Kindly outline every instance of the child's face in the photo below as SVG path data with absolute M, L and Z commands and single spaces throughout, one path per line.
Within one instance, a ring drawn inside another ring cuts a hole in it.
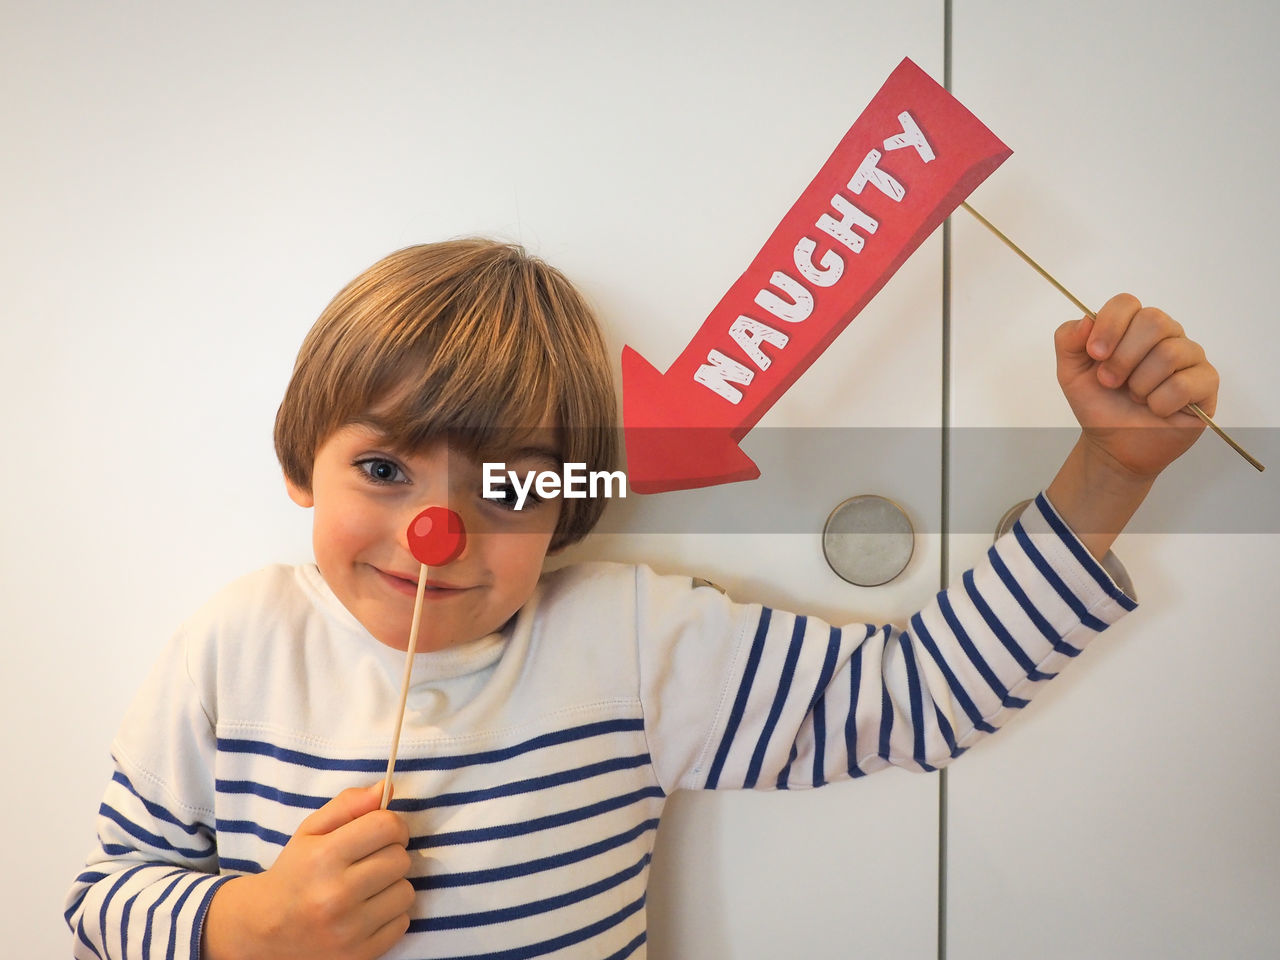
M 393 451 L 379 432 L 365 424 L 352 424 L 339 429 L 316 452 L 310 493 L 289 485 L 290 497 L 303 506 L 314 507 L 313 546 L 320 573 L 344 606 L 381 642 L 397 649 L 407 649 L 420 564 L 409 551 L 406 532 L 412 519 L 428 505 L 446 505 L 461 515 L 467 534 L 466 548 L 455 561 L 429 570 L 418 641 L 419 651 L 437 650 L 479 638 L 500 628 L 530 597 L 540 574 L 561 507 L 558 498 L 537 503 L 530 499 L 519 512 L 504 502 L 482 498 L 482 465 L 443 442 L 414 455 Z M 559 469 L 559 463 L 552 451 L 530 446 L 506 456 L 507 468 L 518 471 Z M 530 438 L 550 435 L 550 429 L 530 432 Z

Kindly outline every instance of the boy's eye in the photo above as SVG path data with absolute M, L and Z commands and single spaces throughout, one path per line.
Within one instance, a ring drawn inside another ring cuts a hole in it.
M 373 482 L 381 484 L 399 483 L 408 482 L 408 478 L 400 467 L 393 461 L 383 458 L 371 457 L 356 461 L 355 465 Z
M 505 509 L 515 511 L 518 504 L 522 510 L 527 510 L 543 501 L 531 487 L 526 493 L 522 502 L 519 494 L 514 485 L 509 480 L 500 484 L 494 484 L 497 496 L 484 496 L 485 500 Z
M 493 503 L 509 508 L 513 508 L 516 502 L 517 496 L 514 488 L 511 484 L 507 483 L 498 487 L 497 495 L 492 497 L 486 497 Z

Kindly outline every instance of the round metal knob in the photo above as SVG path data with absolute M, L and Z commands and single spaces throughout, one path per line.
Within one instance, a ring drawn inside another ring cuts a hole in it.
M 1033 501 L 1028 499 L 1015 504 L 1000 518 L 995 531 L 995 540 L 999 538 L 1010 531 L 1020 516 Z
M 906 568 L 914 550 L 914 530 L 906 513 L 899 505 L 888 499 L 877 495 L 860 495 L 845 500 L 833 509 L 823 528 L 823 550 L 827 563 L 838 576 L 850 583 L 861 586 L 878 586 L 893 580 Z

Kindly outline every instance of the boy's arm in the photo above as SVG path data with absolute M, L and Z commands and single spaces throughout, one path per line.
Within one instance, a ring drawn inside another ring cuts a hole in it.
M 303 956 L 311 960 L 363 960 L 383 955 L 405 932 L 415 892 L 405 876 L 409 867 L 407 827 L 396 813 L 379 809 L 382 787 L 348 789 L 305 819 L 273 865 L 261 875 L 217 876 L 216 840 L 208 826 L 187 822 L 160 803 L 144 798 L 118 764 L 99 814 L 99 846 L 72 888 L 65 917 L 74 934 L 73 956 L 80 958 L 146 958 L 154 956 L 211 960 L 252 957 L 258 960 Z
M 1136 606 L 1112 581 L 1099 562 L 1160 471 L 1195 441 L 1201 421 L 1179 411 L 1189 401 L 1212 413 L 1217 377 L 1201 351 L 1160 311 L 1143 311 L 1132 297 L 1110 300 L 1096 321 L 1067 323 L 1057 332 L 1058 378 L 1083 428 L 1081 439 L 1048 489 L 979 564 L 910 619 L 905 629 L 854 624 L 839 628 L 779 611 L 735 605 L 704 589 L 690 590 L 671 580 L 640 575 L 637 607 L 641 694 L 654 764 L 663 787 L 812 787 L 894 765 L 926 771 L 947 763 L 983 736 L 991 734 L 1027 703 L 1106 626 Z
M 857 623 L 833 626 L 816 619 L 756 605 L 736 604 L 712 590 L 641 569 L 637 575 L 639 679 L 650 757 L 662 788 L 768 789 L 813 787 L 895 766 L 928 772 L 947 764 L 1020 711 L 1105 628 L 1136 607 L 1075 537 L 1042 494 L 1024 512 L 1012 530 L 989 549 L 987 557 L 900 626 Z
M 196 957 L 205 911 L 216 890 L 227 879 L 217 875 L 219 865 L 214 822 L 214 731 L 187 671 L 184 644 L 176 639 L 168 645 L 130 708 L 113 747 L 114 771 L 98 811 L 96 845 L 68 894 L 65 917 L 73 933 L 74 957 Z
M 98 823 L 98 844 L 71 888 L 64 916 L 73 934 L 73 957 L 82 958 L 165 956 L 197 957 L 201 923 L 211 898 L 226 878 L 216 876 L 216 851 L 211 833 L 202 824 L 185 822 L 163 808 L 142 799 L 125 773 L 118 766 L 100 808 Z
M 382 788 L 347 790 L 308 816 L 268 870 L 237 876 L 218 874 L 221 868 L 262 869 L 252 864 L 234 864 L 219 857 L 215 805 L 215 736 L 211 692 L 194 679 L 182 637 L 169 644 L 129 710 L 112 750 L 117 766 L 99 809 L 96 846 L 68 895 L 65 917 L 73 936 L 75 958 L 141 960 L 159 955 L 180 960 L 306 956 L 310 960 L 373 958 L 384 953 L 407 929 L 414 889 L 405 878 L 409 865 L 407 828 L 396 813 L 379 809 Z

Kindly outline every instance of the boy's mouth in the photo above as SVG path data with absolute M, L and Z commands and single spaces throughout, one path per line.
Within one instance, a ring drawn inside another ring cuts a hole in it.
M 412 597 L 416 597 L 418 582 L 416 575 L 411 577 L 396 573 L 391 573 L 375 567 L 374 569 L 389 586 L 397 592 Z M 430 578 L 426 582 L 424 594 L 424 600 L 443 599 L 463 593 L 470 588 Z

